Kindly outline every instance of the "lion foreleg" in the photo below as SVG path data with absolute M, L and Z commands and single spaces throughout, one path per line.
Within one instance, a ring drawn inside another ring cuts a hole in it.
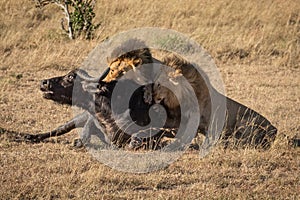
M 144 94 L 143 96 L 145 103 L 150 104 L 151 104 L 153 99 L 152 98 L 153 94 L 151 93 L 153 93 L 152 89 L 152 85 L 151 84 L 147 84 L 149 85 L 144 86 L 143 91 L 144 89 Z

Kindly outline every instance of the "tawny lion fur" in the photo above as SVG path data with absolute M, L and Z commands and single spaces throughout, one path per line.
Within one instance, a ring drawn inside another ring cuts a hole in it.
M 274 140 L 277 132 L 277 129 L 263 116 L 251 109 L 229 98 L 222 95 L 213 88 L 205 74 L 198 69 L 198 71 L 192 64 L 175 54 L 171 54 L 162 59 L 163 64 L 176 70 L 175 73 L 169 73 L 169 78 L 172 82 L 182 75 L 186 78 L 194 90 L 195 93 L 198 100 L 200 115 L 199 131 L 205 134 L 209 131 L 208 129 L 210 124 L 214 119 L 213 118 L 214 111 L 212 107 L 212 97 L 226 100 L 226 121 L 224 126 L 222 135 L 223 139 L 227 140 L 231 137 L 240 145 L 251 145 L 257 147 L 269 147 Z M 154 100 L 157 104 L 163 101 L 164 105 L 172 110 L 179 106 L 179 101 L 172 92 L 158 83 L 154 83 L 153 91 L 154 93 Z M 186 95 L 179 95 L 179 99 L 181 97 L 186 98 Z
M 136 68 L 144 64 L 157 62 L 170 67 L 175 70 L 168 74 L 169 81 L 176 85 L 176 79 L 181 76 L 184 76 L 193 89 L 197 98 L 200 114 L 200 121 L 198 130 L 204 134 L 208 133 L 209 126 L 213 119 L 211 96 L 214 95 L 225 98 L 226 104 L 226 122 L 223 128 L 222 138 L 226 140 L 232 137 L 233 138 L 238 139 L 238 143 L 242 145 L 249 144 L 256 147 L 258 146 L 269 147 L 271 142 L 274 140 L 278 130 L 263 116 L 251 109 L 219 93 L 213 88 L 205 74 L 200 72 L 190 63 L 176 54 L 166 52 L 166 51 L 147 49 L 149 48 L 142 48 L 144 49 L 135 50 L 107 60 L 111 71 L 103 81 L 109 82 L 118 78 L 128 71 Z M 154 83 L 153 90 L 153 98 L 156 103 L 161 103 L 167 108 L 168 112 L 175 116 L 174 119 L 180 115 L 180 107 L 179 103 L 180 99 L 177 99 L 172 91 L 158 83 Z M 162 59 L 158 60 L 153 57 L 152 54 L 165 55 Z M 169 121 L 170 126 L 179 126 L 174 124 L 175 122 Z M 186 95 L 182 94 L 178 98 L 186 98 Z

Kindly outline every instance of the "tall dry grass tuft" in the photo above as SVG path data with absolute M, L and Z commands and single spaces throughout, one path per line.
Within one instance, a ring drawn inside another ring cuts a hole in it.
M 99 21 L 102 25 L 96 32 L 96 39 L 90 42 L 81 40 L 69 41 L 60 29 L 61 11 L 55 6 L 51 6 L 41 9 L 35 8 L 33 1 L 23 1 L 18 2 L 8 1 L 1 2 L 1 49 L 6 56 L 5 63 L 12 64 L 17 56 L 28 65 L 34 63 L 39 66 L 43 65 L 42 60 L 51 63 L 52 60 L 67 60 L 76 66 L 83 60 L 72 60 L 77 57 L 81 58 L 89 52 L 100 41 L 118 32 L 134 28 L 149 26 L 156 26 L 173 29 L 187 34 L 200 43 L 211 53 L 218 62 L 236 61 L 253 62 L 268 62 L 272 64 L 292 68 L 299 68 L 299 44 L 300 25 L 299 18 L 300 5 L 295 1 L 248 1 L 216 1 L 212 4 L 207 2 L 188 1 L 190 3 L 169 1 L 163 2 L 144 2 L 136 3 L 136 1 L 116 2 L 98 1 L 95 9 L 96 17 L 95 21 Z

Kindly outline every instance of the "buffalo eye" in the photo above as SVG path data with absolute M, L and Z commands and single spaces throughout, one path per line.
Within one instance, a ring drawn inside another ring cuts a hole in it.
M 68 75 L 67 80 L 69 82 L 73 82 L 74 78 L 74 75 Z

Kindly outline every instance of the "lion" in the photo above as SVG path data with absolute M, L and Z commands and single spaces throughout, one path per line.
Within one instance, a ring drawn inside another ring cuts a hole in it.
M 141 69 L 140 66 L 145 65 L 150 65 L 155 63 L 157 64 L 161 64 L 161 61 L 159 59 L 169 54 L 170 52 L 164 50 L 152 49 L 148 48 L 141 40 L 132 39 L 125 42 L 115 49 L 107 59 L 108 66 L 109 72 L 103 80 L 105 82 L 109 82 L 114 81 L 120 78 L 127 72 L 131 70 L 135 71 L 135 77 L 130 77 L 130 79 L 134 80 L 141 85 L 148 85 L 144 88 L 145 90 L 144 99 L 146 103 L 151 104 L 152 100 L 152 90 L 151 85 L 145 83 L 147 82 L 146 73 L 148 76 L 154 72 L 150 67 Z
M 125 73 L 130 70 L 134 70 L 138 67 L 144 64 L 153 63 L 154 61 L 151 53 L 149 48 L 145 45 L 145 43 L 139 40 L 133 39 L 131 39 L 123 43 L 112 51 L 110 56 L 107 59 L 108 66 L 109 68 L 109 72 L 107 76 L 103 79 L 103 81 L 108 82 L 113 81 L 119 78 Z
M 275 140 L 277 130 L 266 118 L 255 111 L 219 93 L 211 84 L 205 74 L 198 69 L 198 70 L 190 63 L 178 55 L 174 53 L 165 57 L 162 61 L 163 64 L 175 70 L 167 72 L 169 82 L 175 85 L 178 78 L 183 76 L 190 84 L 194 91 L 198 101 L 200 116 L 200 121 L 198 131 L 205 135 L 209 132 L 210 125 L 214 120 L 214 114 L 217 110 L 212 107 L 212 97 L 222 101 L 226 101 L 225 107 L 226 107 L 226 118 L 221 137 L 227 147 L 229 144 L 229 139 L 232 138 L 234 146 L 238 145 L 243 146 L 252 146 L 256 147 L 269 148 L 271 143 Z M 188 95 L 184 88 L 177 87 L 176 91 L 182 94 L 175 96 L 171 90 L 161 85 L 161 82 L 155 82 L 153 88 L 153 98 L 155 102 L 162 104 L 170 110 L 169 113 L 173 113 L 177 115 L 180 100 L 188 100 Z
M 144 42 L 136 39 L 130 39 L 123 43 L 112 51 L 110 56 L 107 58 L 108 68 L 109 66 L 109 71 L 107 75 L 102 81 L 109 82 L 118 79 L 127 72 L 131 70 L 137 71 L 135 70 L 143 65 L 152 64 L 154 63 L 161 64 L 162 58 L 172 53 L 166 50 L 149 48 Z M 151 73 L 150 69 L 149 71 L 142 71 L 142 73 Z

